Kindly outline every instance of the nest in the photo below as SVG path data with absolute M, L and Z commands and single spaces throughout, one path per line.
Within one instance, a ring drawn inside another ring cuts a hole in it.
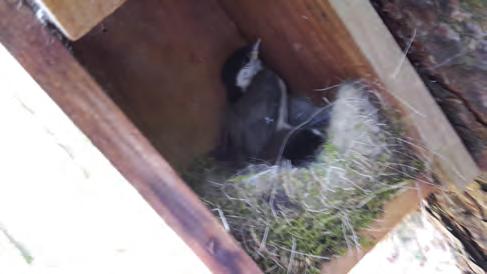
M 330 123 L 326 130 L 328 137 L 314 161 L 303 167 L 294 167 L 287 163 L 279 165 L 251 164 L 240 170 L 228 170 L 210 157 L 200 158 L 185 175 L 201 198 L 221 221 L 224 228 L 236 238 L 247 252 L 261 267 L 266 273 L 319 273 L 320 265 L 334 256 L 343 254 L 349 249 L 356 249 L 369 244 L 369 240 L 360 236 L 360 231 L 368 227 L 381 213 L 384 203 L 418 176 L 424 168 L 423 163 L 410 149 L 409 142 L 401 137 L 402 131 L 398 122 L 389 119 L 374 92 L 361 82 L 343 84 L 339 87 L 336 99 L 333 103 Z

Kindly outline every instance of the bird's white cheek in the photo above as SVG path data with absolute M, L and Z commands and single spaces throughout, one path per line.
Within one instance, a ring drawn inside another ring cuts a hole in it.
M 245 91 L 250 84 L 251 81 L 253 76 L 251 72 L 252 71 L 247 70 L 243 69 L 245 70 L 241 70 L 237 76 L 236 85 L 241 88 Z
M 244 92 L 247 89 L 254 77 L 261 69 L 262 71 L 262 65 L 259 59 L 253 60 L 240 70 L 237 76 L 236 83 L 236 85 L 242 89 Z

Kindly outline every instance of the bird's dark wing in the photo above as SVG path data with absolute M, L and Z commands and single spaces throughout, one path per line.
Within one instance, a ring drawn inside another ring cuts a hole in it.
M 236 103 L 232 105 L 228 116 L 227 125 L 230 139 L 232 144 L 236 147 L 238 152 L 244 155 L 246 159 L 266 160 L 261 158 L 263 150 L 271 139 L 274 133 L 278 119 L 281 90 L 280 80 L 278 76 L 270 70 L 265 69 L 257 74 L 245 94 Z
M 315 128 L 323 130 L 327 127 L 330 119 L 330 115 L 331 107 L 325 106 L 318 106 L 314 104 L 308 97 L 300 96 L 290 96 L 288 99 L 288 108 L 289 106 L 288 116 L 289 124 L 293 126 L 297 126 L 308 120 L 310 117 L 319 111 L 322 110 L 306 124 L 306 127 L 311 128 Z

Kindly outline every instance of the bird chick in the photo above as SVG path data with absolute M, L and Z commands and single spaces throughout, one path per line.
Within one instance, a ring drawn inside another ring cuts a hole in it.
M 229 105 L 224 131 L 225 141 L 224 145 L 228 157 L 241 163 L 261 161 L 277 165 L 282 159 L 289 160 L 294 164 L 301 164 L 311 159 L 320 145 L 324 142 L 324 133 L 316 128 L 323 125 L 323 115 L 313 114 L 317 108 L 303 98 L 294 96 L 289 98 L 285 83 L 276 73 L 263 64 L 259 57 L 261 40 L 238 50 L 228 58 L 223 67 L 222 78 L 226 88 Z
M 236 51 L 226 62 L 222 71 L 222 77 L 226 88 L 229 105 L 225 127 L 226 145 L 235 160 L 243 162 L 254 161 L 271 161 L 274 157 L 265 152 L 269 142 L 275 141 L 275 133 L 291 127 L 287 124 L 287 94 L 286 87 L 282 79 L 274 72 L 266 67 L 259 58 L 260 40 Z

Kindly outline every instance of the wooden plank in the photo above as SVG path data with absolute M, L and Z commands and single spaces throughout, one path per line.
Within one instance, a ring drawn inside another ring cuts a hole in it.
M 53 23 L 71 40 L 77 40 L 85 34 L 124 3 L 127 0 L 93 0 L 89 1 L 69 0 L 35 0 L 35 2 L 43 12 L 47 15 L 49 20 Z
M 178 273 L 191 274 L 211 274 L 209 270 L 190 248 L 161 218 L 121 174 L 72 122 L 4 47 L 0 44 L 0 120 L 2 126 L 0 148 L 0 164 L 3 168 L 0 174 L 0 273 L 43 273 L 48 269 L 58 273 L 138 273 L 142 265 L 144 274 Z
M 384 209 L 384 214 L 370 225 L 370 229 L 364 229 L 363 231 L 359 231 L 359 235 L 368 239 L 374 244 L 368 246 L 364 246 L 359 250 L 354 249 L 348 250 L 347 254 L 333 259 L 329 262 L 324 264 L 322 268 L 322 274 L 343 274 L 347 273 L 373 248 L 375 244 L 380 242 L 391 230 L 402 222 L 404 217 L 418 209 L 422 200 L 426 198 L 435 191 L 435 187 L 418 181 L 415 186 L 399 194 L 393 199 L 385 204 Z
M 262 273 L 253 261 L 247 256 L 224 230 L 217 221 L 160 155 L 108 97 L 98 85 L 63 46 L 60 42 L 53 38 L 47 30 L 42 27 L 30 10 L 24 7 L 17 8 L 17 3 L 0 1 L 0 41 L 18 60 L 40 85 L 104 154 L 112 163 L 141 194 L 155 210 L 193 250 L 213 273 Z
M 96 29 L 73 44 L 73 53 L 96 80 L 149 139 L 171 165 L 181 170 L 196 157 L 205 153 L 214 148 L 219 136 L 222 115 L 225 107 L 225 95 L 220 78 L 220 71 L 224 61 L 235 49 L 245 44 L 235 25 L 226 15 L 215 0 L 182 1 L 166 0 L 144 0 L 128 2 L 103 22 L 104 32 Z

